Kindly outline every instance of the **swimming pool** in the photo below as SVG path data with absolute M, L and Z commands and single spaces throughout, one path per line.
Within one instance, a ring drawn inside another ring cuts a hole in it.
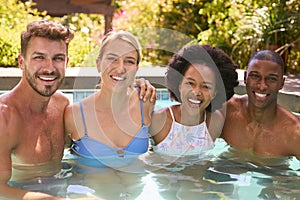
M 289 158 L 285 157 L 277 158 L 258 158 L 259 164 L 252 161 L 253 155 L 247 152 L 231 148 L 221 139 L 217 139 L 215 148 L 205 157 L 198 158 L 192 157 L 178 158 L 173 158 L 162 157 L 154 153 L 149 152 L 139 157 L 137 161 L 126 167 L 118 169 L 86 167 L 69 158 L 69 149 L 65 149 L 65 155 L 63 161 L 63 169 L 53 177 L 45 178 L 41 178 L 37 177 L 29 183 L 22 186 L 27 189 L 41 191 L 64 197 L 78 197 L 95 196 L 101 198 L 114 200 L 118 199 L 125 200 L 165 200 L 222 199 L 240 199 L 244 200 L 263 199 L 300 199 L 300 165 L 298 160 L 293 157 Z M 156 109 L 170 104 L 171 102 L 167 100 L 163 100 L 165 93 L 157 103 Z M 36 169 L 30 166 L 24 167 L 23 170 L 26 174 L 30 171 L 36 172 Z
M 118 169 L 104 168 L 97 168 L 84 166 L 68 158 L 69 152 L 67 148 L 65 151 L 65 156 L 63 160 L 64 168 L 55 178 L 43 179 L 33 182 L 24 188 L 28 189 L 42 191 L 65 197 L 80 197 L 95 196 L 101 198 L 114 200 L 118 199 L 125 200 L 165 200 L 232 199 L 252 200 L 257 199 L 300 199 L 300 181 L 299 162 L 294 158 L 271 158 L 264 161 L 270 165 L 261 166 L 253 162 L 247 161 L 246 156 L 235 156 L 235 154 L 240 154 L 243 152 L 232 149 L 221 139 L 217 139 L 215 147 L 209 156 L 200 159 L 190 158 L 183 158 L 177 159 L 163 158 L 156 154 L 150 152 L 140 156 L 138 160 L 126 167 Z M 275 161 L 283 161 L 278 165 L 274 165 Z

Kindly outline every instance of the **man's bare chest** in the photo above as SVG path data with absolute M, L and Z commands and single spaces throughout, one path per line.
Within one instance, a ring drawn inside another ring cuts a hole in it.
M 32 123 L 28 123 L 19 128 L 19 136 L 17 145 L 13 153 L 14 153 L 21 163 L 36 163 L 47 162 L 61 157 L 64 147 L 64 130 L 62 122 L 57 122 L 50 120 L 49 122 L 43 121 L 32 121 Z
M 232 130 L 233 136 L 228 140 L 235 146 L 251 150 L 258 154 L 272 156 L 279 156 L 284 155 L 287 150 L 288 146 L 285 141 L 284 133 L 280 132 L 272 127 L 268 126 L 248 124 L 243 124 L 244 129 L 240 128 L 239 131 L 235 131 L 233 126 L 233 132 Z

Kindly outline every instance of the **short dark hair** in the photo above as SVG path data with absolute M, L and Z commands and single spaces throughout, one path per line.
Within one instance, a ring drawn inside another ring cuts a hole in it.
M 279 53 L 276 52 L 272 50 L 261 50 L 257 52 L 249 59 L 248 65 L 249 65 L 251 61 L 256 60 L 262 60 L 271 61 L 275 63 L 276 63 L 281 66 L 282 72 L 284 74 L 285 64 L 282 58 Z
M 62 25 L 61 23 L 53 21 L 47 20 L 38 20 L 32 22 L 27 25 L 27 30 L 22 32 L 21 35 L 21 53 L 24 57 L 26 54 L 27 48 L 29 40 L 33 37 L 40 37 L 47 38 L 53 40 L 63 40 L 67 46 L 72 39 L 73 39 L 74 35 L 74 33 L 68 28 Z
M 168 67 L 166 75 L 166 85 L 170 94 L 170 98 L 179 102 L 181 102 L 179 87 L 183 78 L 183 76 L 186 71 L 191 64 L 204 64 L 212 69 L 216 77 L 216 96 L 206 110 L 211 111 L 221 108 L 224 102 L 232 97 L 234 93 L 234 87 L 238 85 L 238 76 L 236 71 L 237 65 L 233 61 L 223 50 L 207 45 L 189 45 L 191 46 L 186 46 L 181 49 L 173 55 L 168 64 Z

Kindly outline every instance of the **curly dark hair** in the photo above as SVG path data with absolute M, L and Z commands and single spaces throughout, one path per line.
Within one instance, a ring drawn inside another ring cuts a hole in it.
M 222 50 L 218 48 L 207 45 L 189 45 L 191 46 L 186 46 L 181 49 L 173 55 L 168 64 L 166 75 L 166 85 L 170 94 L 170 98 L 176 101 L 181 102 L 179 87 L 186 71 L 191 64 L 204 64 L 212 69 L 216 77 L 216 95 L 209 106 L 205 109 L 208 111 L 214 111 L 222 107 L 223 103 L 234 95 L 234 89 L 238 84 L 238 75 L 236 71 L 237 66 L 231 58 Z

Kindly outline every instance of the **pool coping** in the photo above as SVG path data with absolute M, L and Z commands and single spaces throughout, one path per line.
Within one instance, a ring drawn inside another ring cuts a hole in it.
M 60 89 L 94 89 L 99 82 L 100 76 L 98 72 L 96 67 L 80 67 L 75 68 L 67 68 L 66 73 L 66 77 Z M 279 95 L 278 103 L 293 112 L 300 113 L 300 74 L 289 74 L 285 75 L 285 79 L 286 78 L 284 86 Z M 146 79 L 150 81 L 155 87 L 160 88 L 165 88 L 165 84 L 164 77 L 166 71 L 166 67 L 140 67 L 136 77 L 141 77 Z M 22 75 L 21 69 L 17 68 L 0 68 L 0 90 L 9 90 L 13 88 L 19 81 Z M 236 94 L 245 94 L 244 75 L 244 70 L 239 69 L 237 70 L 238 74 L 239 86 L 235 88 Z

